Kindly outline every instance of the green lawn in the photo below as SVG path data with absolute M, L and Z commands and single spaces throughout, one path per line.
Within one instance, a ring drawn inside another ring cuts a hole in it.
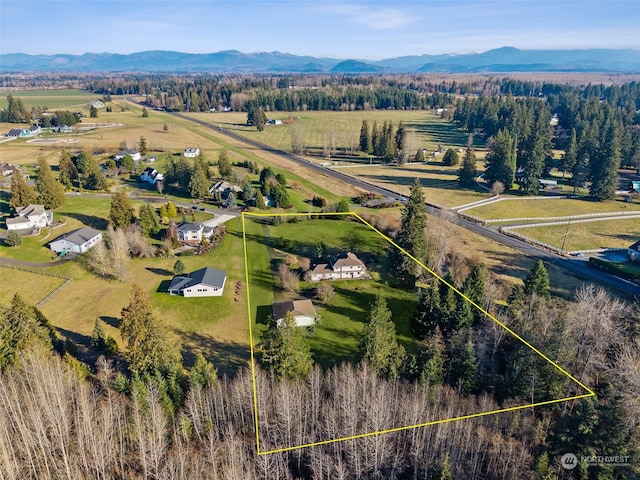
M 629 219 L 587 222 L 567 225 L 558 225 L 516 229 L 514 232 L 531 237 L 542 242 L 561 248 L 566 234 L 565 251 L 584 250 L 606 248 L 626 248 L 640 238 L 640 222 L 638 218 Z
M 0 96 L 0 108 L 7 108 L 7 103 L 6 96 L 10 94 L 16 98 L 20 98 L 27 109 L 36 108 L 47 108 L 51 109 L 65 107 L 77 106 L 91 101 L 100 99 L 101 95 L 75 89 L 70 89 L 66 90 L 34 90 L 20 91 L 2 92 Z
M 326 246 L 326 257 L 346 250 L 346 236 L 356 231 L 361 240 L 356 249 L 356 253 L 367 260 L 367 266 L 377 280 L 348 280 L 331 282 L 336 292 L 335 297 L 326 305 L 315 302 L 321 320 L 314 330 L 307 332 L 307 337 L 316 361 L 326 368 L 344 361 L 351 361 L 359 359 L 358 345 L 364 324 L 368 317 L 369 308 L 377 294 L 385 297 L 394 316 L 399 339 L 410 352 L 417 348 L 410 330 L 410 322 L 417 300 L 417 295 L 411 291 L 389 286 L 393 279 L 390 274 L 386 250 L 388 242 L 367 226 L 358 221 L 321 219 L 271 225 L 264 219 L 253 219 L 249 217 L 244 220 L 247 225 L 249 278 L 252 306 L 257 323 L 254 341 L 258 341 L 273 301 L 298 298 L 312 298 L 317 283 L 301 282 L 301 292 L 297 295 L 276 290 L 277 282 L 274 275 L 278 262 L 288 254 L 313 258 L 315 246 L 320 239 Z
M 537 200 L 523 198 L 516 200 L 508 200 L 496 202 L 488 205 L 466 210 L 465 213 L 484 219 L 534 218 L 567 216 L 594 213 L 600 213 L 634 211 L 640 211 L 640 201 L 635 199 L 634 204 L 616 200 L 597 202 L 586 199 L 559 199 Z
M 424 148 L 434 150 L 439 146 L 465 147 L 468 135 L 453 123 L 444 121 L 431 111 L 368 110 L 366 111 L 338 112 L 328 111 L 284 112 L 269 112 L 268 117 L 284 121 L 282 125 L 268 126 L 262 132 L 258 132 L 255 127 L 246 126 L 246 113 L 239 112 L 210 114 L 202 113 L 193 113 L 189 115 L 238 132 L 247 137 L 284 150 L 291 150 L 292 130 L 300 130 L 304 139 L 304 144 L 312 151 L 319 152 L 328 141 L 332 141 L 336 148 L 345 149 L 358 144 L 359 135 L 363 120 L 367 120 L 370 128 L 375 120 L 381 127 L 385 121 L 391 121 L 396 129 L 401 120 L 414 137 L 415 149 Z

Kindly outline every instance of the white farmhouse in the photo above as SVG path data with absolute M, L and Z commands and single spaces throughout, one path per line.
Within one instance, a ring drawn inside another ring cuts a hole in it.
M 349 279 L 363 278 L 366 274 L 367 270 L 363 262 L 352 252 L 347 252 L 333 257 L 329 263 L 322 263 L 316 264 L 310 273 L 310 281 Z
M 6 220 L 6 224 L 7 230 L 25 230 L 37 228 L 42 228 L 51 225 L 53 218 L 53 214 L 51 210 L 45 210 L 44 205 L 30 205 L 18 208 L 16 212 L 17 216 Z
M 221 296 L 226 282 L 226 273 L 227 272 L 209 267 L 205 267 L 185 275 L 177 275 L 172 280 L 168 290 L 171 295 L 181 295 L 185 297 Z
M 185 158 L 195 158 L 199 156 L 200 154 L 200 149 L 197 147 L 188 147 L 186 148 L 185 148 L 183 153 Z
M 83 227 L 79 229 L 63 235 L 50 243 L 50 249 L 57 253 L 65 251 L 68 253 L 83 253 L 94 247 L 98 242 L 102 241 L 102 232 L 88 227 Z

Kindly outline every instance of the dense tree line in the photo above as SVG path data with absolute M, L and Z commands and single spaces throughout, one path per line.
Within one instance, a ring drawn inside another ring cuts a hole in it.
M 508 190 L 515 180 L 526 193 L 536 193 L 538 189 L 538 180 L 554 163 L 551 158 L 551 147 L 565 149 L 566 153 L 557 165 L 563 172 L 572 174 L 573 182 L 576 187 L 581 186 L 587 181 L 591 182 L 590 193 L 595 200 L 613 199 L 616 187 L 616 176 L 620 165 L 640 168 L 640 116 L 637 112 L 640 108 L 640 86 L 635 82 L 623 85 L 578 87 L 531 89 L 540 95 L 516 98 L 511 95 L 474 98 L 468 97 L 458 102 L 454 118 L 463 128 L 493 140 L 490 149 L 489 169 L 493 172 L 511 161 L 503 146 L 507 134 L 517 144 L 515 169 L 512 174 L 498 175 L 491 173 L 488 178 L 490 183 L 499 179 Z M 553 129 L 550 124 L 552 115 L 557 119 L 557 126 Z M 518 89 L 530 90 L 528 86 L 521 85 Z

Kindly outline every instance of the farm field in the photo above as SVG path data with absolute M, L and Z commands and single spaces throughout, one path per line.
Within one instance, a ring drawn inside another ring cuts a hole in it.
M 0 275 L 3 279 L 2 289 L 0 287 L 0 306 L 8 306 L 15 294 L 19 294 L 27 304 L 34 305 L 45 298 L 48 294 L 63 283 L 66 279 L 15 269 L 10 267 L 0 266 Z
M 31 108 L 52 109 L 64 107 L 80 107 L 93 100 L 101 99 L 101 95 L 82 90 L 72 89 L 58 89 L 54 90 L 29 90 L 7 91 L 0 91 L 0 109 L 7 108 L 7 103 L 6 96 L 10 94 L 17 98 L 21 98 L 26 109 L 30 110 Z
M 366 120 L 371 128 L 375 120 L 380 127 L 386 121 L 391 121 L 396 129 L 401 120 L 409 132 L 413 133 L 415 150 L 422 147 L 432 151 L 440 145 L 463 148 L 467 145 L 468 135 L 450 122 L 445 121 L 431 111 L 366 110 L 349 112 L 308 111 L 304 112 L 267 112 L 267 117 L 283 121 L 283 125 L 268 125 L 263 132 L 258 132 L 255 127 L 246 126 L 246 112 L 213 113 L 191 113 L 187 115 L 236 131 L 249 138 L 283 150 L 291 150 L 292 130 L 298 130 L 304 140 L 304 145 L 311 150 L 320 152 L 328 142 L 333 143 L 335 147 L 347 149 L 352 148 L 357 149 L 362 121 Z M 476 143 L 476 147 L 482 146 Z
M 460 167 L 444 166 L 440 161 L 426 164 L 409 164 L 401 166 L 368 166 L 344 168 L 339 170 L 353 176 L 379 186 L 396 190 L 407 196 L 411 186 L 415 179 L 419 179 L 424 189 L 425 200 L 430 203 L 451 208 L 460 205 L 488 198 L 491 196 L 490 192 L 478 189 L 461 189 L 457 179 L 457 171 Z
M 640 211 L 640 200 L 636 199 L 632 204 L 619 200 L 613 200 L 601 202 L 596 202 L 585 199 L 552 198 L 543 200 L 523 199 L 501 201 L 467 210 L 463 212 L 486 220 L 493 219 L 534 218 L 568 216 L 595 213 L 623 212 L 632 211 Z
M 640 238 L 640 220 L 636 218 L 628 219 L 599 221 L 561 225 L 544 226 L 525 228 L 520 228 L 513 231 L 561 249 L 566 234 L 566 241 L 564 245 L 564 251 L 570 251 L 609 248 L 626 248 Z

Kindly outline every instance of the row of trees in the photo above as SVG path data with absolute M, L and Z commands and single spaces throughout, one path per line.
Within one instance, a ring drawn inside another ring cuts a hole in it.
M 640 319 L 620 302 L 592 286 L 579 290 L 576 301 L 565 306 L 537 302 L 535 292 L 500 319 L 546 352 L 557 352 L 555 360 L 597 391 L 599 396 L 548 407 L 522 410 L 262 456 L 256 455 L 251 372 L 242 369 L 234 379 L 217 380 L 214 367 L 199 356 L 190 372 L 174 368 L 180 362 L 179 347 L 153 313 L 143 292 L 134 286 L 129 304 L 121 312 L 121 330 L 132 375 L 129 379 L 116 371 L 111 361 L 102 357 L 93 376 L 68 354 L 63 362 L 53 354 L 46 319 L 18 298 L 0 312 L 1 363 L 0 392 L 0 473 L 10 478 L 33 477 L 86 478 L 140 475 L 167 478 L 370 478 L 568 478 L 569 474 L 560 465 L 560 456 L 569 451 L 579 456 L 606 455 L 630 456 L 628 464 L 587 466 L 579 463 L 570 478 L 632 478 L 640 472 L 633 460 L 640 452 L 637 398 L 640 345 L 634 340 Z M 279 381 L 257 367 L 255 385 L 258 402 L 258 431 L 262 451 L 423 423 L 527 403 L 538 397 L 537 389 L 544 389 L 556 399 L 576 390 L 566 375 L 558 379 L 502 328 L 492 322 L 484 325 L 475 345 L 479 372 L 488 375 L 505 360 L 514 361 L 507 369 L 508 383 L 523 394 L 502 402 L 491 390 L 477 395 L 461 395 L 461 390 L 441 385 L 426 375 L 421 383 L 391 381 L 369 362 L 339 366 L 324 372 L 315 366 L 302 378 Z M 369 338 L 384 340 L 386 311 L 378 300 L 368 323 Z M 437 373 L 439 364 L 434 360 L 430 364 Z
M 366 154 L 372 154 L 386 161 L 399 160 L 400 163 L 404 163 L 409 152 L 406 151 L 407 132 L 402 121 L 400 123 L 396 131 L 394 131 L 392 122 L 384 122 L 382 126 L 378 126 L 376 120 L 370 129 L 367 120 L 363 120 L 360 133 L 359 142 L 360 150 Z
M 42 156 L 38 160 L 38 165 L 37 178 L 35 184 L 35 188 L 30 186 L 20 170 L 16 170 L 12 176 L 11 183 L 11 197 L 9 203 L 11 207 L 15 209 L 32 204 L 38 203 L 43 205 L 47 209 L 54 209 L 63 205 L 65 200 L 64 193 L 65 188 L 63 184 L 56 180 L 48 163 Z

